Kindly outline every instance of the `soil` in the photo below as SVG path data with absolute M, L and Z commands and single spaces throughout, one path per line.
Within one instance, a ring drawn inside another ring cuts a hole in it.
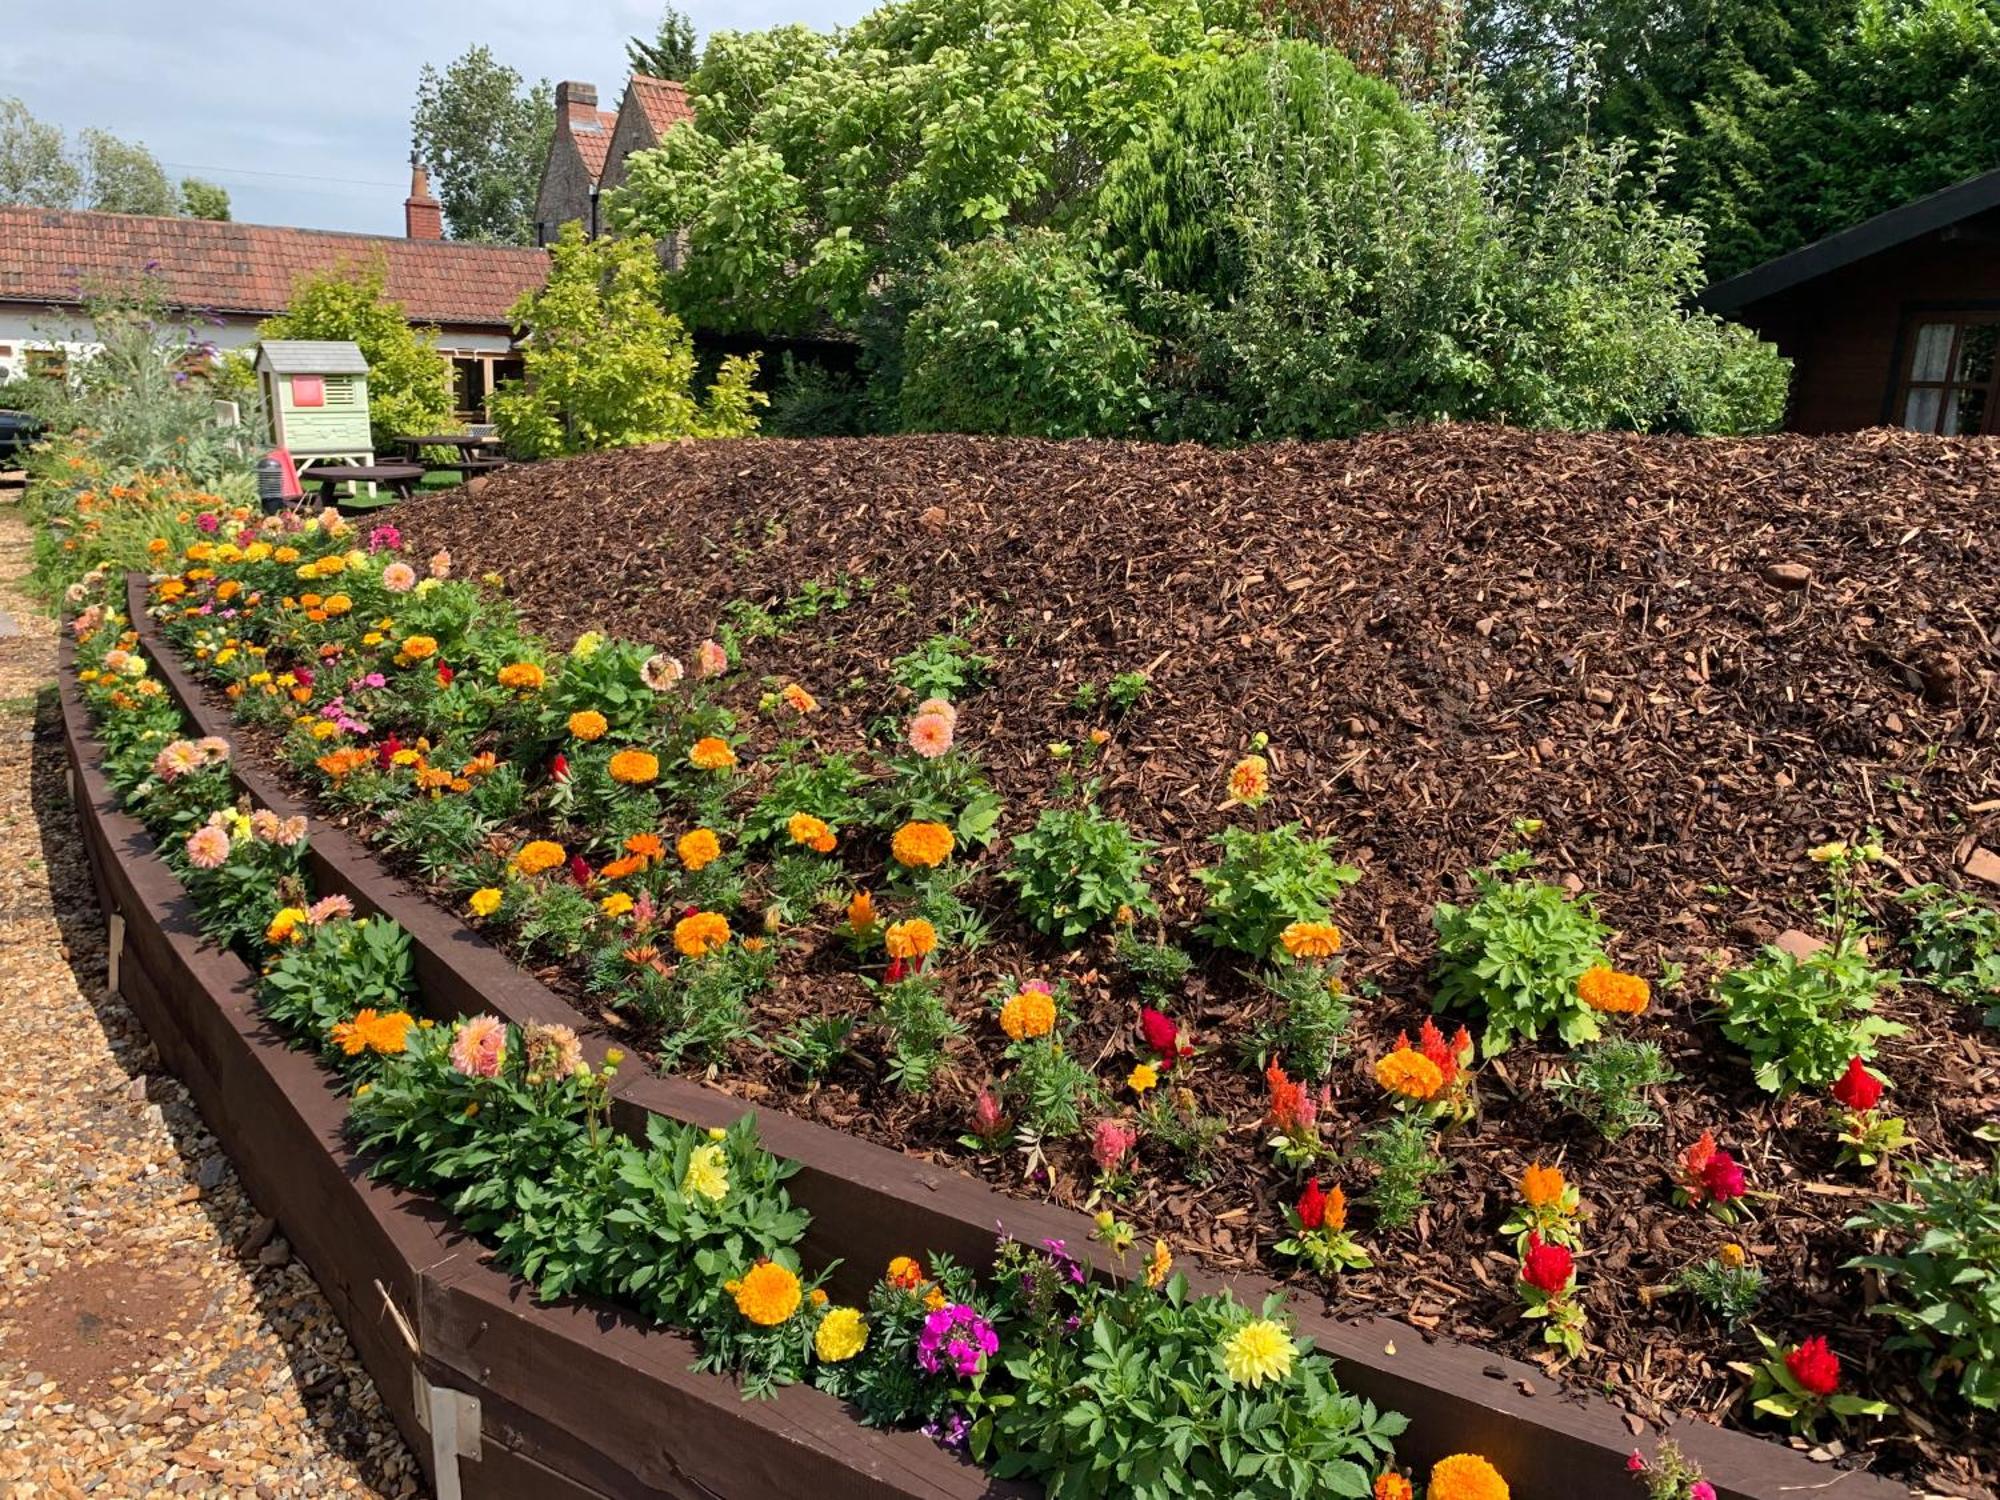
M 1616 1393 L 1644 1416 L 1678 1409 L 1741 1422 L 1741 1381 L 1727 1366 L 1753 1348 L 1664 1288 L 1684 1265 L 1740 1240 L 1768 1275 L 1758 1323 L 1785 1340 L 1826 1333 L 1860 1387 L 1907 1410 L 1821 1450 L 1958 1495 L 1994 1495 L 2000 1474 L 1991 1428 L 1924 1392 L 1844 1261 L 1867 1248 L 1841 1225 L 1881 1182 L 1839 1166 L 1823 1100 L 1770 1101 L 1708 1016 L 1707 981 L 1786 929 L 1812 928 L 1823 872 L 1803 856 L 1814 843 L 1879 828 L 1890 859 L 1878 915 L 1894 930 L 1893 888 L 1934 880 L 1975 885 L 1984 846 L 2000 846 L 2000 444 L 1885 433 L 1722 442 L 1444 427 L 1333 444 L 1242 449 L 936 438 L 662 445 L 510 470 L 395 511 L 410 551 L 449 547 L 459 575 L 499 573 L 530 624 L 560 643 L 589 628 L 643 639 L 685 657 L 745 600 L 779 616 L 777 633 L 748 639 L 731 700 L 754 728 L 748 763 L 781 736 L 756 700 L 793 679 L 820 696 L 814 747 L 855 750 L 898 703 L 887 665 L 940 632 L 959 632 L 996 663 L 989 687 L 963 699 L 958 733 L 1009 801 L 1003 831 L 1024 830 L 1069 768 L 1049 748 L 1106 729 L 1100 804 L 1158 843 L 1154 884 L 1170 933 L 1183 938 L 1200 905 L 1192 875 L 1222 825 L 1223 775 L 1259 731 L 1271 736 L 1272 818 L 1336 838 L 1364 877 L 1338 904 L 1358 1006 L 1351 1054 L 1335 1067 L 1332 1138 L 1344 1147 L 1383 1113 L 1367 1065 L 1428 1012 L 1431 906 L 1468 890 L 1464 872 L 1518 845 L 1517 819 L 1543 820 L 1533 844 L 1548 877 L 1597 894 L 1621 968 L 1687 973 L 1628 1032 L 1663 1044 L 1684 1081 L 1663 1090 L 1664 1125 L 1606 1145 L 1540 1088 L 1563 1054 L 1554 1044 L 1518 1048 L 1480 1070 L 1481 1116 L 1444 1142 L 1453 1169 L 1410 1231 L 1377 1235 L 1355 1214 L 1377 1265 L 1319 1289 L 1339 1312 L 1392 1314 L 1439 1333 L 1540 1358 L 1539 1327 L 1519 1319 L 1511 1251 L 1497 1231 L 1529 1161 L 1560 1161 L 1591 1212 L 1581 1273 L 1592 1349 L 1565 1377 Z M 1019 1156 L 974 1158 L 957 1144 L 965 1102 L 1001 1065 L 986 997 L 1003 975 L 1061 974 L 1077 1002 L 1072 1048 L 1113 1081 L 1135 1060 L 1136 991 L 1100 944 L 1065 955 L 1011 919 L 1008 895 L 985 875 L 971 895 L 1003 918 L 990 946 L 946 964 L 956 1009 L 972 1030 L 937 1098 L 918 1104 L 887 1087 L 870 1044 L 816 1091 L 761 1051 L 743 1049 L 717 1084 L 983 1174 L 1007 1190 L 1081 1202 L 1090 1173 L 1079 1147 L 1030 1180 Z M 1220 1267 L 1288 1271 L 1269 1249 L 1294 1184 L 1268 1164 L 1260 1085 L 1229 1048 L 1262 1001 L 1227 958 L 1207 957 L 1175 1011 L 1213 1051 L 1191 1075 L 1204 1108 L 1233 1122 L 1218 1168 L 1199 1186 L 1151 1144 L 1127 1215 Z M 2000 1106 L 2000 1046 L 1974 1010 L 1907 982 L 1883 1006 L 1910 1031 L 1880 1048 L 1896 1107 L 1927 1151 L 1983 1160 L 1972 1131 Z M 766 1036 L 807 1013 L 866 1011 L 867 999 L 827 926 L 807 931 L 757 1015 Z M 1671 1203 L 1671 1158 L 1706 1127 L 1745 1160 L 1756 1194 L 1751 1222 L 1727 1228 Z M 1150 687 L 1129 714 L 1077 708 L 1078 687 L 1139 670 Z M 1330 1174 L 1359 1196 L 1367 1169 L 1344 1161 Z M 847 607 L 811 606 L 812 587 L 848 590 Z
M 196 1283 L 159 1264 L 138 1267 L 123 1257 L 53 1274 L 12 1305 L 0 1311 L 0 1356 L 55 1382 L 66 1400 L 86 1404 L 109 1394 L 123 1384 L 117 1377 L 141 1373 L 169 1353 L 202 1323 L 206 1299 Z

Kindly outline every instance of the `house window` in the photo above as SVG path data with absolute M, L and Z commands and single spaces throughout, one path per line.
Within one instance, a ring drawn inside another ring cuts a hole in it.
M 1898 412 L 1901 427 L 1943 435 L 1973 435 L 2000 431 L 2000 414 L 1995 413 L 1992 395 L 1996 371 L 1996 350 L 2000 348 L 2000 311 L 1923 317 L 1913 325 L 1908 342 L 1911 354 L 1899 397 Z
M 485 421 L 486 381 L 487 364 L 483 359 L 469 356 L 451 356 L 454 414 L 462 422 Z

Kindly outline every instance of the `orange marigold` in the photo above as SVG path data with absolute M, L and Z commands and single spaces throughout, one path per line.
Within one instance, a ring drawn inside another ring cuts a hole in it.
M 664 857 L 664 843 L 657 834 L 648 832 L 633 835 L 627 838 L 623 847 L 631 855 L 645 859 L 656 861 Z
M 739 1279 L 725 1283 L 725 1289 L 731 1293 L 739 1310 L 746 1319 L 761 1326 L 775 1326 L 786 1321 L 797 1311 L 802 1301 L 802 1287 L 796 1274 L 776 1262 L 759 1261 Z
M 787 832 L 792 841 L 817 853 L 831 853 L 836 846 L 836 837 L 830 826 L 822 819 L 805 813 L 795 813 L 787 821 Z
M 1049 1035 L 1056 1025 L 1056 1008 L 1052 995 L 1044 989 L 1024 988 L 1003 1002 L 999 1015 L 999 1023 L 1005 1034 L 1017 1042 Z
M 922 1268 L 914 1258 L 906 1256 L 896 1256 L 890 1261 L 884 1278 L 891 1284 L 905 1290 L 915 1290 L 927 1281 Z
M 907 822 L 896 830 L 892 838 L 892 854 L 897 861 L 906 867 L 927 868 L 937 866 L 952 853 L 956 841 L 950 828 L 940 822 Z
M 513 863 L 516 870 L 525 875 L 536 875 L 558 867 L 566 863 L 567 853 L 561 844 L 548 840 L 534 840 L 526 844 L 515 856 Z
M 1558 1203 L 1563 1197 L 1567 1187 L 1564 1175 L 1560 1169 L 1535 1163 L 1525 1169 L 1519 1185 L 1524 1202 L 1533 1207 L 1544 1207 Z
M 497 674 L 499 684 L 506 689 L 521 691 L 536 691 L 542 688 L 546 681 L 546 674 L 543 668 L 536 664 L 525 662 L 515 662 L 502 667 Z
M 1375 1480 L 1372 1500 L 1413 1500 L 1414 1492 L 1410 1481 L 1402 1475 L 1392 1472 L 1386 1472 Z
M 929 921 L 920 917 L 891 923 L 884 936 L 885 946 L 891 958 L 906 960 L 920 959 L 935 950 L 937 941 L 935 929 Z
M 707 771 L 722 770 L 734 767 L 737 763 L 737 757 L 732 747 L 724 739 L 708 736 L 697 740 L 688 753 L 690 762 L 696 769 Z
M 646 785 L 657 779 L 660 769 L 658 757 L 651 752 L 627 749 L 615 753 L 610 759 L 608 771 L 613 780 L 629 785 Z
M 413 662 L 425 659 L 435 654 L 438 648 L 438 644 L 435 638 L 425 635 L 411 635 L 400 643 L 399 654 Z
M 1280 942 L 1291 957 L 1313 960 L 1331 959 L 1341 951 L 1343 944 L 1342 934 L 1331 923 L 1291 922 L 1280 932 Z
M 608 730 L 608 722 L 604 715 L 594 710 L 581 710 L 571 714 L 568 719 L 569 732 L 577 739 L 588 742 L 601 738 Z
M 330 752 L 317 758 L 316 764 L 322 772 L 337 780 L 373 764 L 376 757 L 372 751 L 358 747 L 349 747 Z
M 1432 1468 L 1426 1500 L 1510 1500 L 1510 1490 L 1505 1480 L 1487 1459 L 1477 1455 L 1456 1453 L 1441 1460 Z
M 1578 995 L 1587 1007 L 1602 1012 L 1616 1014 L 1640 1014 L 1648 1008 L 1650 1001 L 1650 986 L 1643 977 L 1618 971 L 1607 966 L 1599 965 L 1587 970 L 1578 981 Z
M 720 913 L 701 911 L 682 918 L 676 923 L 673 936 L 676 949 L 685 957 L 698 958 L 725 947 L 731 938 L 727 919 Z
M 690 871 L 698 871 L 721 857 L 722 851 L 717 834 L 705 828 L 698 828 L 680 836 L 676 844 L 677 855 L 684 867 Z
M 1443 1076 L 1438 1066 L 1422 1054 L 1410 1049 L 1406 1042 L 1377 1061 L 1374 1072 L 1378 1084 L 1388 1091 L 1412 1100 L 1423 1101 L 1433 1098 L 1443 1086 Z

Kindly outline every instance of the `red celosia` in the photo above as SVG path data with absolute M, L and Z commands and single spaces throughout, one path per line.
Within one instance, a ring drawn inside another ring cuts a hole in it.
M 1727 1150 L 1715 1150 L 1707 1160 L 1701 1172 L 1701 1183 L 1709 1198 L 1718 1203 L 1725 1203 L 1742 1196 L 1746 1189 L 1745 1176 L 1742 1168 Z
M 568 862 L 568 871 L 575 883 L 580 886 L 588 886 L 592 879 L 591 867 L 582 855 L 572 855 Z
M 1828 1346 L 1824 1336 L 1813 1336 L 1785 1356 L 1786 1368 L 1806 1391 L 1823 1398 L 1833 1395 L 1840 1385 L 1839 1359 Z
M 1570 1250 L 1562 1246 L 1543 1242 L 1538 1234 L 1530 1231 L 1526 1251 L 1522 1258 L 1521 1281 L 1549 1296 L 1557 1296 L 1566 1290 L 1574 1273 L 1574 1259 Z
M 1883 1084 L 1866 1069 L 1861 1058 L 1857 1056 L 1851 1059 L 1846 1071 L 1832 1086 L 1831 1092 L 1834 1099 L 1851 1110 L 1861 1112 L 1872 1110 L 1879 1102 L 1884 1090 Z
M 559 752 L 554 755 L 550 765 L 550 771 L 551 779 L 558 782 L 567 781 L 569 774 L 569 764 L 565 754 Z
M 377 751 L 377 760 L 379 768 L 386 771 L 391 768 L 395 756 L 403 747 L 399 738 L 393 734 L 379 744 Z
M 1459 1073 L 1459 1057 L 1456 1049 L 1448 1043 L 1439 1029 L 1431 1019 L 1426 1018 L 1422 1023 L 1416 1049 L 1437 1067 L 1442 1079 L 1441 1089 L 1450 1089 L 1456 1081 Z
M 1274 1128 L 1289 1137 L 1310 1133 L 1316 1121 L 1317 1109 L 1314 1101 L 1303 1083 L 1290 1080 L 1277 1061 L 1273 1060 L 1266 1070 L 1266 1078 L 1270 1096 L 1269 1117 Z
M 436 678 L 440 688 L 448 688 L 455 679 L 455 671 L 441 659 L 436 667 Z
M 1310 1182 L 1298 1200 L 1295 1211 L 1302 1229 L 1310 1231 L 1320 1229 L 1324 1224 L 1327 1202 L 1318 1182 L 1315 1178 Z
M 1140 1026 L 1145 1043 L 1158 1057 L 1162 1071 L 1170 1068 L 1177 1059 L 1191 1055 L 1194 1048 L 1186 1042 L 1180 1025 L 1163 1013 L 1148 1006 L 1141 1009 Z

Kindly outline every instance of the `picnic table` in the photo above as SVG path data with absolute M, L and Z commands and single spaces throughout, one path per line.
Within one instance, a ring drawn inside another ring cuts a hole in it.
M 412 462 L 421 463 L 426 473 L 452 471 L 469 480 L 474 474 L 504 466 L 505 459 L 497 453 L 501 443 L 497 438 L 473 434 L 431 434 L 399 437 L 395 441 L 407 450 Z M 426 460 L 421 457 L 424 450 L 436 448 L 456 449 L 459 457 L 455 460 Z
M 414 463 L 389 463 L 366 465 L 314 465 L 307 470 L 303 479 L 320 484 L 323 503 L 334 505 L 340 504 L 336 491 L 341 484 L 386 486 L 401 499 L 408 499 L 425 472 L 422 466 Z M 350 508 L 370 508 L 366 502 L 349 501 Z

